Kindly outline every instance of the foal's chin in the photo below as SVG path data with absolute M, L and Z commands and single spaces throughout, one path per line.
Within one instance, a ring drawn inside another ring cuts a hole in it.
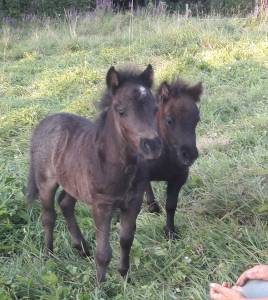
M 178 162 L 182 167 L 189 168 L 193 165 L 196 159 L 191 160 L 187 160 L 180 157 L 180 155 L 177 155 L 177 160 Z
M 140 151 L 140 155 L 142 159 L 147 160 L 154 160 L 159 158 L 161 154 L 161 149 L 153 151 L 149 151 L 143 152 L 145 151 Z

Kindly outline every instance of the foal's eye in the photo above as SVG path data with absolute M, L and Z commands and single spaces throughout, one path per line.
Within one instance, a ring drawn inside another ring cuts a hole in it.
M 168 126 L 172 126 L 174 122 L 174 118 L 170 116 L 167 116 L 166 119 L 166 123 Z
M 155 107 L 154 112 L 155 116 L 156 115 L 158 111 L 158 107 Z

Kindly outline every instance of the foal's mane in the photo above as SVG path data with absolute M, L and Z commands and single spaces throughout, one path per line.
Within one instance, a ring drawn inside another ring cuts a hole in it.
M 171 94 L 173 97 L 177 97 L 183 94 L 189 94 L 190 86 L 190 85 L 181 79 L 177 78 L 177 79 L 171 82 L 170 85 L 170 90 Z
M 191 97 L 196 102 L 198 102 L 203 91 L 202 83 L 200 82 L 195 85 L 190 85 L 184 81 L 178 78 L 176 79 L 170 83 L 165 82 L 161 84 L 158 90 L 157 94 L 160 95 L 164 84 L 168 90 L 169 95 L 176 99 L 183 95 L 187 95 Z

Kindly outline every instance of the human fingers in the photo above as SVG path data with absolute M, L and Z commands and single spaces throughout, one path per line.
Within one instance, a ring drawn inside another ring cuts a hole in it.
M 243 286 L 248 280 L 253 279 L 257 279 L 253 277 L 257 276 L 256 275 L 256 272 L 254 268 L 250 268 L 252 269 L 247 270 L 241 274 L 236 283 L 237 286 Z
M 240 299 L 241 295 L 239 290 L 237 289 L 233 289 L 226 287 L 223 286 L 218 284 L 211 284 L 211 290 L 213 293 L 217 293 L 222 295 L 223 297 L 223 299 L 229 300 L 233 300 Z
M 211 290 L 215 293 L 220 293 L 224 294 L 222 293 L 226 292 L 226 290 L 229 290 L 229 287 L 224 286 L 216 283 L 212 283 L 210 284 Z
M 231 284 L 227 282 L 224 282 L 223 281 L 222 286 L 227 288 L 231 288 Z
M 245 271 L 238 279 L 235 285 L 242 286 L 249 280 L 254 279 L 267 280 L 268 278 L 268 266 L 266 265 L 258 265 L 254 267 Z
M 215 292 L 211 289 L 210 292 L 210 299 L 213 300 L 224 300 L 225 299 L 223 295 Z

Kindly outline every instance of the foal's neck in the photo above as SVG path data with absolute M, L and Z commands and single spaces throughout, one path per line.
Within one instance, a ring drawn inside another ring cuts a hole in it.
M 133 163 L 133 157 L 129 148 L 126 142 L 121 135 L 118 128 L 116 128 L 116 125 L 112 111 L 108 111 L 104 123 L 99 139 L 101 144 L 101 150 L 104 157 L 104 161 L 111 164 L 120 166 L 125 166 Z

